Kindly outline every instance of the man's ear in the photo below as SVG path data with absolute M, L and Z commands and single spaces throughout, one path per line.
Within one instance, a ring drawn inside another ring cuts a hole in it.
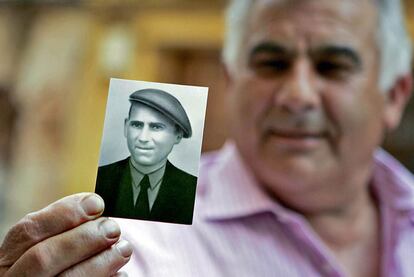
M 124 123 L 124 136 L 127 137 L 127 131 L 129 122 L 128 118 L 125 118 Z
M 231 110 L 234 104 L 233 97 L 237 96 L 236 95 L 235 93 L 235 88 L 236 80 L 235 82 L 236 75 L 235 77 L 234 69 L 230 67 L 230 66 L 223 63 L 221 65 L 221 69 L 223 73 L 224 78 L 225 92 L 226 92 L 224 96 L 225 105 Z
M 232 77 L 231 72 L 229 68 L 226 64 L 222 63 L 221 64 L 221 68 L 220 68 L 224 77 L 225 84 L 225 88 L 228 90 L 232 83 Z
M 413 78 L 411 74 L 407 74 L 407 75 L 400 77 L 396 82 L 392 88 L 388 91 L 386 96 L 384 122 L 387 130 L 393 130 L 399 126 L 405 107 L 409 100 L 412 93 L 413 85 Z
M 183 131 L 180 129 L 181 130 L 177 131 L 175 143 L 176 144 L 180 143 L 181 140 L 183 136 Z

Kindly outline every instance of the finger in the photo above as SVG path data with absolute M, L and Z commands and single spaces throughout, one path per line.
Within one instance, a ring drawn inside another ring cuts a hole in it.
M 115 221 L 105 218 L 101 218 L 96 220 L 85 223 L 75 228 L 63 233 L 45 240 L 37 244 L 24 253 L 9 270 L 11 276 L 53 276 L 95 255 L 108 248 L 118 240 L 120 235 L 120 229 L 118 225 Z
M 70 277 L 93 276 L 114 276 L 118 277 L 123 276 L 127 276 L 126 273 L 117 273 L 118 270 L 128 262 L 133 251 L 131 246 L 126 240 L 121 240 L 110 248 L 99 254 L 61 273 L 58 277 Z
M 115 274 L 110 277 L 128 277 L 128 274 L 124 272 L 119 272 Z
M 11 229 L 7 234 L 0 249 L 0 267 L 11 266 L 24 252 L 37 243 L 47 238 L 73 228 L 89 220 L 95 219 L 102 214 L 104 207 L 104 203 L 101 197 L 92 193 L 80 193 L 63 198 L 41 210 L 27 215 L 14 226 Z

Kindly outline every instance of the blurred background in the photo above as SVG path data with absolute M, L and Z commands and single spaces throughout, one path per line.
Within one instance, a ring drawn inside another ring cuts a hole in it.
M 95 180 L 107 93 L 110 77 L 205 86 L 210 87 L 203 145 L 203 152 L 219 148 L 225 140 L 227 133 L 224 80 L 220 63 L 220 50 L 223 38 L 224 25 L 223 12 L 226 0 L 88 0 L 59 1 L 45 0 L 22 0 L 18 1 L 0 1 L 0 127 L 0 239 L 11 224 L 28 212 L 38 209 L 63 196 L 71 193 L 94 189 Z M 388 137 L 384 146 L 414 172 L 414 101 L 411 101 L 400 129 Z M 414 39 L 414 0 L 405 0 L 408 27 Z

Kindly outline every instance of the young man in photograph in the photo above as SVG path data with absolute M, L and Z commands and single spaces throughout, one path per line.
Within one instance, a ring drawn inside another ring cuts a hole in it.
M 96 191 L 105 201 L 105 210 L 104 215 L 108 216 L 169 222 L 191 224 L 192 218 L 197 178 L 173 165 L 168 158 L 175 145 L 179 144 L 183 138 L 190 138 L 192 134 L 191 124 L 183 107 L 175 97 L 164 91 L 156 89 L 143 89 L 133 93 L 128 97 L 131 104 L 128 116 L 124 123 L 124 134 L 130 154 L 128 158 L 111 164 L 99 167 L 96 184 Z

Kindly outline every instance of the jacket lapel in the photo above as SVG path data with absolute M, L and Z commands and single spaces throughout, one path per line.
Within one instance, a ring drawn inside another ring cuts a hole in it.
M 128 161 L 125 165 L 125 169 L 121 170 L 122 177 L 121 175 L 119 186 L 120 185 L 119 193 L 117 196 L 115 211 L 116 214 L 119 214 L 123 216 L 129 216 L 133 215 L 132 212 L 134 209 L 133 194 L 132 183 L 132 179 L 129 166 L 129 159 Z

